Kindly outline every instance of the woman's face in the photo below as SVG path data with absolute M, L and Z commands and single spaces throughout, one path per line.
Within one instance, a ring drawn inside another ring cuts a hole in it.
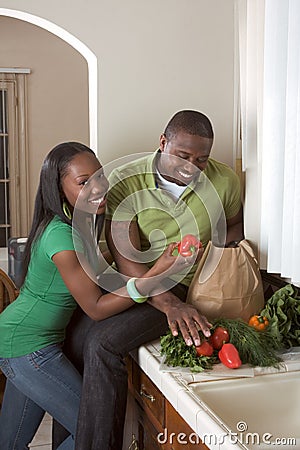
M 74 208 L 75 207 L 83 211 L 94 214 L 102 214 L 105 212 L 106 200 L 106 196 L 109 185 L 107 180 L 103 172 L 101 164 L 93 154 L 88 152 L 82 152 L 75 156 L 70 163 L 66 173 L 61 182 L 63 192 L 70 206 Z

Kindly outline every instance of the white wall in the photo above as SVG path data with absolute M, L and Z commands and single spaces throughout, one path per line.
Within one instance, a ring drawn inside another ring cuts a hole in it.
M 158 138 L 169 118 L 179 109 L 197 109 L 206 113 L 213 122 L 216 136 L 213 156 L 232 165 L 234 92 L 234 0 L 125 0 L 71 0 L 44 2 L 36 0 L 1 0 L 1 7 L 23 11 L 50 21 L 63 28 L 86 44 L 98 58 L 98 143 L 100 159 L 105 163 L 125 154 L 136 152 L 151 151 L 158 145 Z

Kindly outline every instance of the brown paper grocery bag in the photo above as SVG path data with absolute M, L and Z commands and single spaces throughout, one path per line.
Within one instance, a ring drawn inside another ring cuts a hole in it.
M 200 261 L 188 291 L 187 302 L 193 305 L 204 315 L 210 320 L 218 318 L 241 318 L 247 321 L 252 315 L 260 312 L 264 305 L 264 299 L 263 286 L 258 264 L 253 251 L 248 241 L 242 240 L 237 247 L 231 248 L 222 248 L 214 246 L 211 242 L 209 242 Z

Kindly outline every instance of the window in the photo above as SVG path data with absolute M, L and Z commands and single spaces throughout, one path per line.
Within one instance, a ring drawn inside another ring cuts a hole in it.
M 9 160 L 8 147 L 9 136 L 8 131 L 8 109 L 12 108 L 13 97 L 11 87 L 8 83 L 1 82 L 0 97 L 0 102 L 1 106 L 0 111 L 0 206 L 1 204 L 0 213 L 0 246 L 5 247 L 8 239 L 11 234 L 11 227 L 9 194 L 10 188 L 10 169 L 11 169 Z M 10 108 L 8 108 L 8 103 L 11 103 Z
M 6 109 L 7 101 L 7 92 L 4 90 L 0 90 L 0 102 L 1 106 L 0 113 L 0 205 L 2 205 L 0 212 L 0 246 L 3 247 L 7 241 L 10 235 L 9 224 L 9 214 L 7 198 L 9 197 L 8 189 L 9 189 L 8 181 L 9 177 L 8 171 L 7 150 L 7 107 Z
M 26 136 L 26 75 L 17 73 L 8 73 L 8 69 L 0 69 L 0 247 L 6 247 L 9 237 L 27 236 L 29 215 L 28 210 L 28 188 L 27 184 L 28 170 Z
M 243 164 L 247 179 L 246 194 L 246 237 L 258 242 L 261 267 L 271 273 L 275 273 L 300 286 L 300 266 L 299 262 L 300 244 L 300 180 L 300 50 L 300 4 L 298 0 L 259 0 L 248 2 L 244 0 L 237 0 L 239 19 L 242 135 Z

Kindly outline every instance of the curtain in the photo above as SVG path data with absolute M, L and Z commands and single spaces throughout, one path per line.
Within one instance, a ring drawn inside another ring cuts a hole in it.
M 295 284 L 300 285 L 300 100 L 300 0 L 238 0 L 240 40 L 240 52 L 245 52 L 240 58 L 241 93 L 242 149 L 246 179 L 254 180 L 256 199 L 251 198 L 251 192 L 248 188 L 245 201 L 248 205 L 245 229 L 247 234 L 247 222 L 251 223 L 248 231 L 258 244 L 260 265 L 271 273 L 276 273 Z M 252 224 L 250 214 L 255 214 L 256 226 Z M 243 45 L 243 39 L 248 42 L 248 46 Z

